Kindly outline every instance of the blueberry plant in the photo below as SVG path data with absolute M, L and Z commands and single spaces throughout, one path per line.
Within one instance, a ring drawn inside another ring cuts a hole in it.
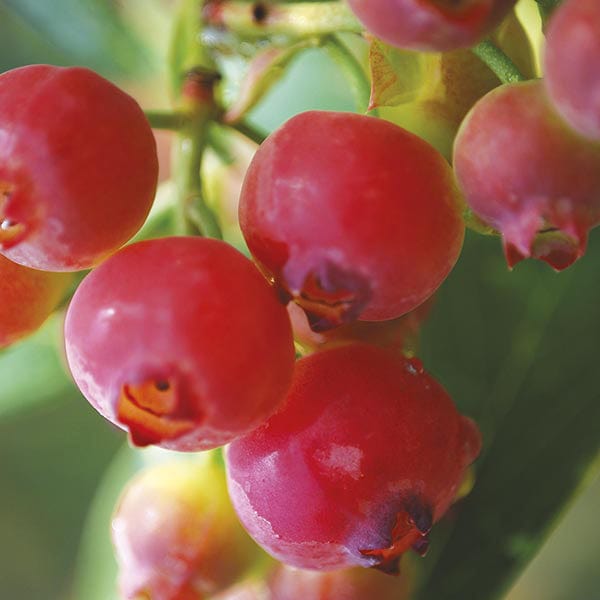
M 518 18 L 513 0 L 331 0 L 276 2 L 228 0 L 182 0 L 176 8 L 168 63 L 171 109 L 154 111 L 90 68 L 30 64 L 0 74 L 0 345 L 0 370 L 37 341 L 15 342 L 65 314 L 61 337 L 65 366 L 82 396 L 129 440 L 129 454 L 147 467 L 124 486 L 111 517 L 100 519 L 103 535 L 111 529 L 118 572 L 105 589 L 127 600 L 286 599 L 290 600 L 499 598 L 537 550 L 549 529 L 599 453 L 600 407 L 593 389 L 600 319 L 591 307 L 600 303 L 599 253 L 589 232 L 600 223 L 600 5 L 594 0 L 537 0 L 539 23 Z M 316 101 L 267 134 L 253 119 L 304 53 L 328 53 L 353 96 L 356 111 L 325 109 Z M 158 188 L 159 162 L 153 129 L 171 132 L 170 179 Z M 92 599 L 91 589 L 76 585 L 74 594 Z M 533 43 L 545 33 L 548 40 L 539 53 Z M 245 165 L 242 148 L 253 156 Z

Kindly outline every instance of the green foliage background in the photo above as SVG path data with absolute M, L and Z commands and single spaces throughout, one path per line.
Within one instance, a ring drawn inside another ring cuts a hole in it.
M 559 276 L 540 263 L 523 264 L 508 273 L 497 240 L 469 234 L 460 262 L 441 291 L 421 343 L 424 364 L 444 383 L 461 409 L 476 418 L 484 432 L 485 450 L 478 464 L 478 481 L 459 513 L 436 532 L 431 555 L 424 564 L 429 575 L 421 599 L 484 599 L 502 596 L 573 500 L 575 490 L 595 479 L 600 438 L 600 393 L 597 382 L 600 347 L 600 235 L 593 233 L 587 257 Z M 71 384 L 62 359 L 59 313 L 35 336 L 0 354 L 0 596 L 22 600 L 113 600 L 114 567 L 108 543 L 108 517 L 122 483 L 144 462 L 143 454 L 123 447 L 123 437 L 92 410 Z M 104 0 L 0 0 L 0 71 L 31 62 L 86 65 L 117 81 L 142 80 L 164 88 L 164 53 L 170 25 L 169 2 L 130 0 L 122 5 Z M 508 597 L 512 600 L 600 599 L 597 563 L 600 556 L 600 486 L 597 478 L 520 582 Z M 293 114 L 309 108 L 355 110 L 343 77 L 323 54 L 314 49 L 305 53 L 252 115 L 253 122 L 269 131 Z

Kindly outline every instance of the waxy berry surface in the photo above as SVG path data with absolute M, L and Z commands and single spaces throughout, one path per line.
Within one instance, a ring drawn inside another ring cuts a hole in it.
M 127 246 L 91 272 L 78 289 L 68 310 L 65 329 L 67 355 L 73 376 L 84 395 L 108 419 L 129 431 L 133 443 L 140 446 L 155 444 L 178 450 L 193 451 L 219 446 L 254 428 L 272 414 L 284 397 L 291 380 L 294 358 L 291 327 L 286 311 L 273 290 L 251 262 L 235 249 L 223 242 L 205 238 L 173 237 L 142 242 Z
M 563 118 L 582 135 L 600 143 L 600 2 L 596 0 L 565 0 L 552 16 L 547 29 L 544 59 L 545 81 L 551 99 Z
M 72 278 L 69 274 L 61 273 L 46 272 L 28 268 L 13 262 L 0 255 L 0 348 L 8 346 L 39 328 L 46 319 L 54 310 L 67 291 L 72 282 Z
M 157 185 L 158 165 L 155 140 L 143 112 L 135 100 L 110 82 L 88 69 L 77 67 L 64 68 L 46 65 L 31 65 L 0 74 L 0 251 L 11 260 L 33 268 L 52 271 L 68 271 L 84 269 L 96 264 L 118 248 L 137 232 L 149 212 Z
M 460 415 L 445 390 L 423 370 L 419 361 L 392 355 L 374 346 L 357 344 L 320 352 L 298 361 L 286 404 L 265 425 L 228 446 L 227 460 L 230 495 L 242 522 L 254 539 L 276 558 L 292 566 L 318 570 L 332 570 L 357 565 L 377 567 L 387 572 L 397 572 L 399 555 L 412 548 L 421 555 L 427 551 L 429 530 L 451 505 L 468 466 L 477 456 L 480 448 L 479 432 L 471 420 Z
M 269 137 L 258 150 L 247 172 L 240 199 L 240 225 L 251 252 L 268 276 L 305 309 L 316 332 L 357 318 L 374 321 L 392 319 L 410 311 L 427 299 L 443 281 L 455 264 L 462 246 L 464 225 L 460 212 L 460 197 L 447 162 L 435 149 L 418 137 L 386 121 L 349 113 L 314 111 L 296 115 Z
M 112 538 L 119 567 L 119 590 L 122 598 L 135 600 L 147 594 L 152 600 L 201 600 L 236 582 L 262 553 L 242 528 L 228 499 L 223 469 L 214 457 L 206 453 L 192 460 L 172 460 L 148 468 L 131 480 L 121 496 L 112 519 Z
M 517 0 L 349 0 L 350 7 L 368 30 L 376 36 L 397 47 L 423 51 L 446 51 L 473 45 L 493 30 L 507 14 Z
M 477 216 L 502 233 L 507 261 L 510 266 L 529 256 L 544 260 L 557 270 L 565 269 L 585 252 L 589 229 L 600 223 L 600 145 L 590 143 L 572 130 L 559 116 L 550 103 L 541 80 L 502 85 L 488 94 L 475 105 L 461 125 L 454 147 L 454 166 L 458 181 L 466 200 Z

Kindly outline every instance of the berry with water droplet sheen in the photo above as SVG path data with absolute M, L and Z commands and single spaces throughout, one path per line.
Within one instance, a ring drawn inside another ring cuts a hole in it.
M 315 331 L 320 331 L 357 319 L 371 321 L 388 320 L 409 312 L 430 296 L 447 276 L 457 260 L 462 246 L 464 227 L 460 212 L 460 197 L 449 166 L 442 156 L 425 141 L 393 124 L 380 119 L 348 113 L 310 111 L 293 117 L 267 139 L 259 148 L 248 170 L 240 198 L 240 225 L 250 251 L 266 274 L 304 309 Z
M 419 360 L 404 358 L 373 346 L 354 344 L 320 352 L 299 360 L 285 405 L 266 424 L 230 445 L 226 456 L 230 494 L 241 521 L 257 542 L 278 560 L 295 567 L 329 571 L 352 566 L 374 566 L 386 572 L 397 572 L 400 555 L 410 549 L 424 555 L 428 546 L 428 535 L 433 523 L 440 519 L 453 501 L 469 464 L 478 456 L 481 436 L 471 420 L 460 415 L 445 390 L 423 370 Z
M 64 68 L 47 65 L 30 65 L 0 74 L 0 252 L 15 262 L 34 268 L 51 271 L 72 271 L 91 267 L 116 250 L 138 231 L 149 212 L 157 185 L 158 165 L 155 140 L 143 112 L 135 100 L 110 82 L 88 69 L 77 67 Z
M 81 391 L 98 411 L 115 424 L 128 430 L 133 443 L 140 446 L 155 444 L 178 450 L 193 451 L 220 446 L 256 427 L 272 414 L 283 399 L 290 383 L 294 361 L 293 342 L 289 318 L 275 291 L 246 257 L 224 242 L 204 238 L 174 237 L 141 242 L 125 247 L 91 272 L 79 287 L 68 310 L 65 328 L 66 350 L 71 371 Z

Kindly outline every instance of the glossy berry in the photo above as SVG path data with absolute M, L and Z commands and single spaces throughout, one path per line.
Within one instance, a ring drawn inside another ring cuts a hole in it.
M 250 250 L 269 277 L 273 277 L 277 285 L 305 309 L 316 332 L 357 318 L 376 321 L 395 318 L 412 310 L 430 296 L 446 277 L 457 260 L 463 241 L 464 227 L 459 208 L 459 197 L 449 166 L 440 154 L 420 138 L 386 121 L 349 113 L 311 111 L 295 116 L 268 138 L 258 150 L 247 173 L 240 200 L 240 226 Z
M 7 346 L 37 330 L 57 306 L 60 301 L 65 295 L 72 282 L 72 276 L 67 274 L 46 272 L 30 269 L 11 261 L 0 255 L 0 349 Z
M 477 216 L 502 233 L 507 261 L 510 266 L 528 256 L 542 259 L 558 270 L 564 269 L 584 253 L 589 229 L 600 223 L 600 145 L 588 143 L 568 127 L 553 109 L 547 99 L 542 81 L 503 85 L 487 95 L 476 104 L 463 123 L 456 139 L 454 153 L 454 165 L 458 181 L 468 203 Z
M 434 303 L 434 296 L 430 298 L 412 311 L 393 320 L 376 322 L 354 321 L 323 332 L 314 332 L 311 328 L 305 313 L 297 304 L 292 302 L 288 304 L 287 309 L 291 321 L 295 339 L 305 352 L 311 352 L 356 342 L 364 342 L 379 346 L 398 353 L 416 351 L 421 325 L 428 315 Z
M 509 12 L 517 0 L 348 0 L 351 9 L 371 33 L 392 45 L 402 48 L 424 51 L 445 51 L 474 45 L 493 30 Z
M 131 600 L 146 597 L 155 600 L 201 600 L 235 582 L 263 554 L 242 528 L 228 499 L 224 473 L 213 457 L 205 454 L 191 461 L 171 460 L 143 471 L 130 482 L 121 497 L 112 520 L 112 536 L 119 568 L 119 585 L 122 598 Z
M 412 579 L 409 571 L 403 567 L 400 577 L 389 577 L 377 570 L 358 567 L 347 569 L 324 572 L 298 569 L 282 565 L 269 580 L 270 600 L 363 600 L 371 598 L 379 600 L 408 600 L 410 596 Z
M 127 241 L 143 224 L 152 203 L 157 182 L 158 166 L 154 137 L 142 111 L 133 99 L 114 85 L 88 69 L 34 65 L 13 70 L 0 75 L 0 251 L 10 259 L 27 266 L 45 270 L 66 271 L 83 269 L 96 264 Z
M 283 398 L 290 383 L 294 359 L 291 329 L 287 314 L 273 290 L 250 261 L 227 244 L 215 240 L 187 237 L 154 239 L 127 246 L 90 273 L 79 287 L 68 310 L 65 331 L 67 356 L 75 381 L 92 405 L 108 419 L 129 431 L 133 443 L 140 446 L 155 444 L 174 449 L 192 451 L 219 446 L 254 428 L 271 415 Z
M 297 362 L 293 383 L 284 408 L 254 432 L 230 444 L 227 455 L 229 493 L 242 522 L 254 539 L 277 559 L 295 567 L 327 571 L 353 566 L 375 566 L 387 572 L 397 572 L 400 554 L 412 548 L 421 555 L 427 551 L 429 530 L 452 503 L 467 468 L 480 451 L 480 436 L 473 422 L 459 414 L 445 390 L 423 370 L 418 359 L 406 359 L 370 345 L 356 344 L 316 353 Z
M 556 10 L 549 23 L 547 30 L 545 52 L 545 79 L 551 99 L 560 113 L 580 134 L 600 142 L 600 2 L 596 0 L 565 0 Z

